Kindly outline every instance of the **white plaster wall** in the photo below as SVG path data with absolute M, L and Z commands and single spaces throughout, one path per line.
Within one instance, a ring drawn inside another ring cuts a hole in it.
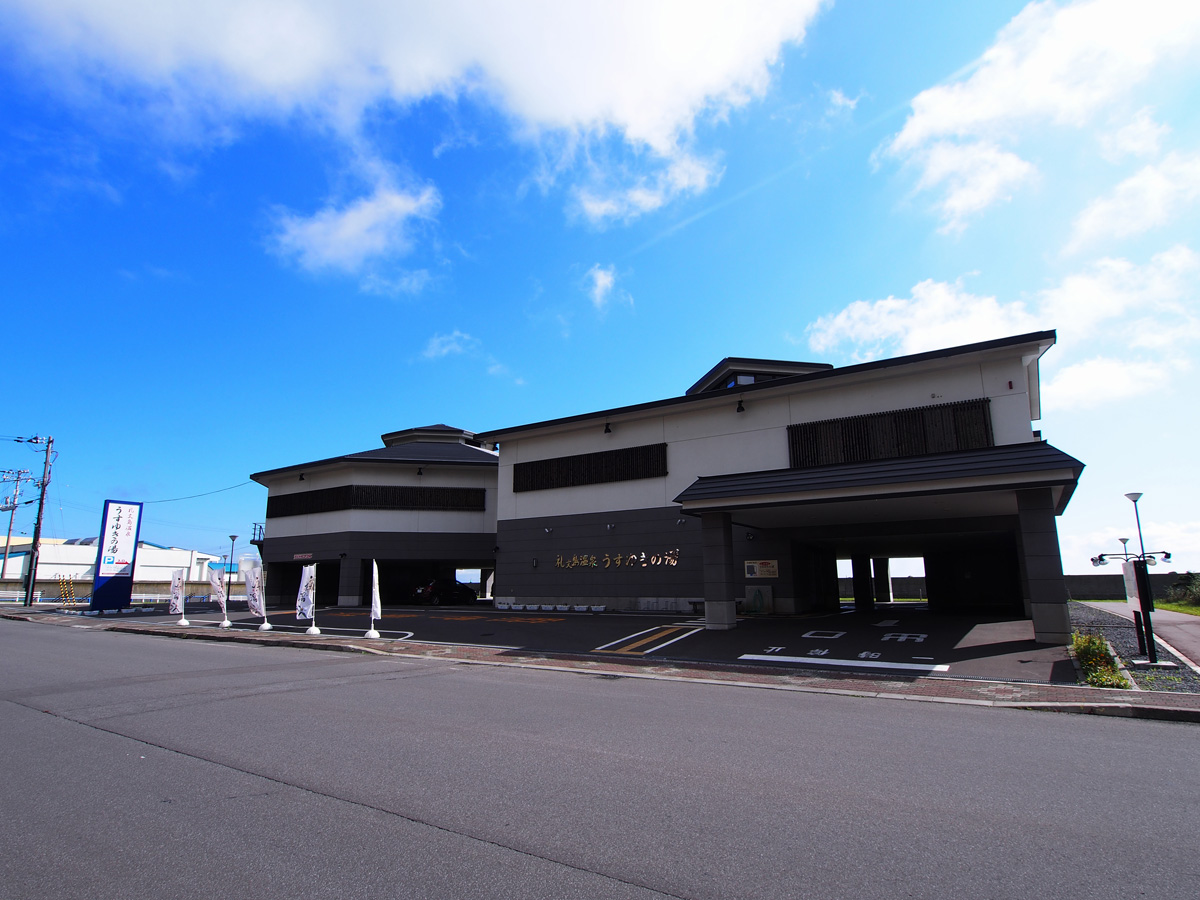
M 417 476 L 417 466 L 407 464 L 397 465 L 377 464 L 347 465 L 337 464 L 304 471 L 305 481 L 299 481 L 299 471 L 276 477 L 268 485 L 269 496 L 298 493 L 352 484 L 399 486 L 411 485 L 418 486 L 484 487 L 492 485 L 492 469 L 481 466 L 422 466 L 423 474 Z
M 1029 402 L 1027 392 L 1005 396 L 992 396 L 990 406 L 993 425 L 993 439 L 996 446 L 1030 441 L 1034 440 L 1029 414 Z
M 743 395 L 745 412 L 736 413 L 737 395 L 610 418 L 611 434 L 603 434 L 604 416 L 548 433 L 516 435 L 501 439 L 498 513 L 500 520 L 666 506 L 699 476 L 778 469 L 789 466 L 786 425 L 990 397 L 995 444 L 1001 445 L 1034 440 L 1030 422 L 1028 371 L 1021 358 L 1021 348 L 1006 348 L 1005 352 L 971 360 L 932 360 L 912 367 L 853 373 L 841 378 L 792 386 L 777 394 L 766 390 Z M 650 444 L 668 442 L 668 477 L 516 494 L 511 491 L 513 463 Z
M 665 442 L 662 413 L 653 413 L 642 418 L 611 423 L 612 434 L 604 434 L 605 419 L 601 417 L 556 433 L 542 435 L 532 442 L 513 440 L 502 443 L 500 458 L 502 465 L 550 458 Z
M 344 485 L 352 483 L 355 469 L 347 466 L 333 465 L 316 468 L 312 470 L 297 471 L 276 477 L 267 483 L 269 496 L 297 493 Z M 373 480 L 367 483 L 413 483 L 416 477 L 414 468 L 411 474 L 412 481 L 398 482 Z M 303 482 L 298 478 L 301 474 L 305 475 Z
M 964 366 L 952 370 L 923 371 L 906 376 L 878 377 L 879 373 L 868 373 L 871 377 L 857 377 L 852 380 L 811 384 L 791 393 L 791 424 L 854 416 L 889 410 L 927 406 L 978 398 L 982 396 L 982 379 L 978 366 Z
M 336 465 L 305 472 L 305 482 L 298 481 L 298 474 L 276 480 L 268 485 L 268 496 L 284 495 L 352 484 L 366 485 L 460 487 L 483 488 L 485 492 L 485 511 L 345 510 L 325 513 L 267 519 L 264 530 L 267 538 L 302 536 L 350 531 L 378 532 L 489 533 L 496 531 L 498 494 L 494 470 L 488 467 L 460 466 L 422 466 L 424 474 L 417 476 L 415 467 L 385 465 Z
M 370 510 L 343 510 L 325 513 L 268 519 L 266 525 L 266 538 L 274 538 L 315 535 L 351 531 L 374 532 L 474 533 L 490 533 L 496 531 L 496 492 L 491 490 L 487 500 L 489 507 L 485 512 L 457 511 Z
M 736 413 L 736 399 L 726 400 L 699 408 L 690 406 L 633 423 L 613 423 L 613 434 L 603 435 L 603 420 L 594 420 L 589 427 L 562 434 L 505 441 L 501 453 L 499 517 L 505 519 L 671 506 L 676 496 L 702 474 L 765 470 L 788 466 L 786 427 L 780 421 L 788 409 L 786 397 L 746 404 L 744 413 Z M 513 493 L 510 453 L 519 460 L 526 461 L 664 442 L 668 443 L 668 477 L 541 491 Z

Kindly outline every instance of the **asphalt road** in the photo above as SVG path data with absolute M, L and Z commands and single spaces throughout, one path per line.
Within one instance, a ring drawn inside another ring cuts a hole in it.
M 182 641 L 69 627 L 0 621 L 0 799 L 7 839 L 0 861 L 0 898 L 384 897 L 445 898 L 629 898 L 1194 897 L 1200 866 L 1194 846 L 1200 822 L 1197 726 L 804 693 L 234 644 Z
M 429 607 L 385 608 L 377 629 L 384 638 L 556 652 L 599 653 L 619 656 L 844 671 L 882 672 L 916 675 L 939 674 L 1010 681 L 1076 683 L 1076 671 L 1063 646 L 1035 644 L 1030 620 L 931 614 L 923 604 L 894 604 L 869 613 L 856 613 L 851 606 L 838 613 L 799 617 L 742 617 L 732 631 L 705 631 L 703 619 L 689 614 L 587 614 L 548 612 L 506 612 L 482 606 L 462 608 Z M 366 608 L 332 608 L 317 610 L 318 623 L 323 633 L 362 636 L 369 626 Z M 269 610 L 269 619 L 276 628 L 302 632 L 312 623 L 296 621 L 294 610 Z M 194 626 L 215 625 L 222 617 L 216 609 L 198 605 L 187 613 Z M 236 627 L 257 628 L 262 619 L 248 616 L 241 605 L 229 610 Z M 140 620 L 174 622 L 161 606 L 154 616 L 144 609 L 130 615 Z

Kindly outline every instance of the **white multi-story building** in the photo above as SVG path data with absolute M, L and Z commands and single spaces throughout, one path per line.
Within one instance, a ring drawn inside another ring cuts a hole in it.
M 862 610 L 889 596 L 888 559 L 922 557 L 931 611 L 1013 614 L 1031 617 L 1038 641 L 1066 643 L 1070 630 L 1055 518 L 1065 510 L 1084 464 L 1044 442 L 1031 423 L 1040 419 L 1039 358 L 1055 344 L 1055 332 L 1046 331 L 851 366 L 740 358 L 725 358 L 681 396 L 474 434 L 442 426 L 384 435 L 385 448 L 252 475 L 269 489 L 263 557 L 270 567 L 267 590 L 282 597 L 294 589 L 302 564 L 319 561 L 329 573 L 327 596 L 343 605 L 362 604 L 367 593 L 366 567 L 373 558 L 397 585 L 431 565 L 495 568 L 495 598 L 597 604 L 618 608 L 684 609 L 702 604 L 709 629 L 734 627 L 737 601 L 750 597 L 781 614 L 838 609 L 837 560 L 852 561 L 855 605 Z

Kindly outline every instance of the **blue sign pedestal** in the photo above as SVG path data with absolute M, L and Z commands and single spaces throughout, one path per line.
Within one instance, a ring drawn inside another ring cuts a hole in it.
M 90 607 L 91 611 L 121 610 L 130 607 L 133 586 L 137 546 L 140 535 L 142 503 L 106 500 L 104 507 Z

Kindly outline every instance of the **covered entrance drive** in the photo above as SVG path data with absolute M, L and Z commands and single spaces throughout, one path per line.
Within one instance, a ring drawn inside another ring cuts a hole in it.
M 494 536 L 490 534 L 414 534 L 343 533 L 306 537 L 267 538 L 261 551 L 268 574 L 268 601 L 270 605 L 287 605 L 294 602 L 299 585 L 301 566 L 317 563 L 317 605 L 362 606 L 371 603 L 371 562 L 377 560 L 379 567 L 381 604 L 390 606 L 414 603 L 416 590 L 435 581 L 443 592 L 453 585 L 457 569 L 480 569 L 480 594 L 484 593 L 494 569 Z
M 701 517 L 703 532 L 706 623 L 710 629 L 732 628 L 744 578 L 735 549 L 741 538 L 760 538 L 759 547 L 780 559 L 777 594 L 797 612 L 835 610 L 839 604 L 837 559 L 853 560 L 855 605 L 860 610 L 871 610 L 889 557 L 924 557 L 930 611 L 1024 615 L 1032 619 L 1039 643 L 1067 643 L 1069 636 L 1067 601 L 1055 520 L 1069 500 L 1084 464 L 1044 442 L 1036 441 L 924 456 L 699 478 L 676 498 L 685 513 Z

